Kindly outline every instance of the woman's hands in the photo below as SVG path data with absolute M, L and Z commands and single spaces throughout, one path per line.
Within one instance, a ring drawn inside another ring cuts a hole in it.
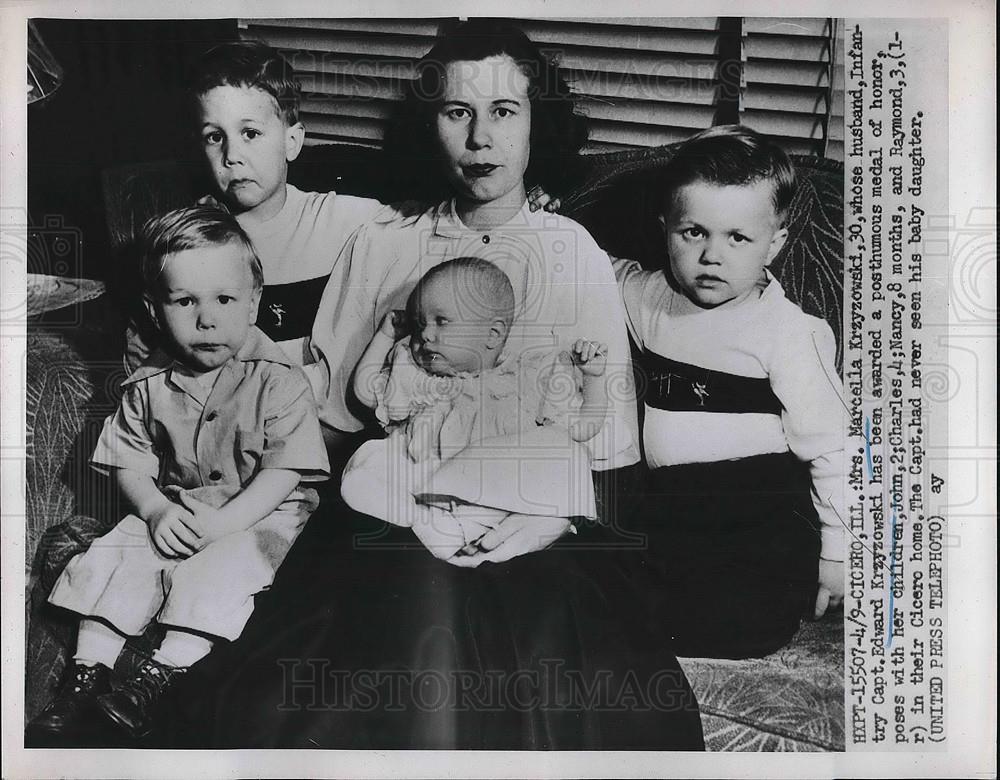
M 547 212 L 554 213 L 558 211 L 561 205 L 561 199 L 552 196 L 543 189 L 540 185 L 537 185 L 527 192 L 528 208 L 533 212 L 543 209 Z
M 369 408 L 374 409 L 378 402 L 376 394 L 376 379 L 382 370 L 388 353 L 396 341 L 406 335 L 407 325 L 405 311 L 389 310 L 382 319 L 378 330 L 373 336 L 356 367 L 353 387 L 356 399 Z
M 381 334 L 390 338 L 394 342 L 400 339 L 407 334 L 407 319 L 405 310 L 391 310 L 383 317 L 379 330 Z
M 510 560 L 518 556 L 542 550 L 546 548 L 570 531 L 572 525 L 567 518 L 518 514 L 507 515 L 496 527 L 482 536 L 476 544 L 480 551 L 469 554 L 456 554 L 446 559 L 448 563 L 461 567 L 474 568 L 487 561 L 497 563 Z

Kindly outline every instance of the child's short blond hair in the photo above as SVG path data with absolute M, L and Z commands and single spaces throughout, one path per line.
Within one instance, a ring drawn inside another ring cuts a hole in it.
M 144 291 L 147 295 L 154 296 L 167 259 L 170 255 L 187 250 L 213 246 L 235 245 L 239 247 L 251 273 L 255 290 L 261 290 L 264 282 L 261 262 L 244 230 L 229 212 L 214 206 L 195 206 L 177 209 L 150 219 L 144 226 L 139 237 L 141 273 Z
M 772 203 L 779 225 L 784 225 L 796 190 L 796 177 L 793 165 L 784 151 L 768 138 L 747 127 L 739 125 L 724 125 L 710 128 L 695 135 L 681 144 L 658 177 L 660 184 L 660 202 L 666 211 L 673 207 L 673 198 L 679 188 L 695 182 L 701 182 L 721 186 L 741 186 L 766 181 L 772 185 Z

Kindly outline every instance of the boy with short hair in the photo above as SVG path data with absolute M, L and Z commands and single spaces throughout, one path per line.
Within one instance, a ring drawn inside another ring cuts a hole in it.
M 260 42 L 240 41 L 221 44 L 208 51 L 197 65 L 189 88 L 197 108 L 197 133 L 216 188 L 215 194 L 238 219 L 262 260 L 265 281 L 258 326 L 282 346 L 298 363 L 312 363 L 306 342 L 325 283 L 348 237 L 384 207 L 376 200 L 328 192 L 304 192 L 287 183 L 288 165 L 300 155 L 306 131 L 299 119 L 300 90 L 291 66 L 276 50 Z
M 655 612 L 674 634 L 678 655 L 726 657 L 758 656 L 774 651 L 791 640 L 807 607 L 817 618 L 843 597 L 843 446 L 841 384 L 835 370 L 835 340 L 829 326 L 789 301 L 767 268 L 787 239 L 785 221 L 795 189 L 794 170 L 784 152 L 747 127 L 713 127 L 684 143 L 663 171 L 662 216 L 668 263 L 662 271 L 645 271 L 635 261 L 614 261 L 631 334 L 641 353 L 645 411 L 643 440 L 651 480 L 637 517 L 649 540 L 646 571 L 655 579 L 648 585 Z
M 110 472 L 134 511 L 67 565 L 48 601 L 82 616 L 74 661 L 61 692 L 29 726 L 38 734 L 71 738 L 99 711 L 132 736 L 143 736 L 153 728 L 152 710 L 159 696 L 185 669 L 208 654 L 216 640 L 238 638 L 252 612 L 254 595 L 266 588 L 318 501 L 317 492 L 303 483 L 325 480 L 330 474 L 310 387 L 301 370 L 255 325 L 263 277 L 259 261 L 247 237 L 231 215 L 213 206 L 178 209 L 148 222 L 141 236 L 145 303 L 165 345 L 126 380 L 121 406 L 106 422 L 91 462 L 99 471 Z M 109 675 L 128 637 L 140 634 L 155 620 L 167 629 L 163 641 L 150 659 L 143 660 L 133 678 L 112 691 Z
M 253 40 L 222 43 L 207 51 L 194 67 L 189 83 L 197 137 L 216 191 L 201 202 L 217 202 L 233 214 L 250 239 L 262 263 L 264 280 L 256 325 L 275 341 L 297 365 L 304 366 L 310 381 L 320 388 L 325 383 L 308 343 L 317 306 L 335 262 L 351 233 L 385 207 L 376 200 L 329 192 L 304 192 L 287 183 L 288 165 L 300 155 L 306 131 L 299 119 L 300 90 L 290 64 L 274 48 Z M 147 356 L 156 333 L 129 333 L 127 364 L 132 369 Z

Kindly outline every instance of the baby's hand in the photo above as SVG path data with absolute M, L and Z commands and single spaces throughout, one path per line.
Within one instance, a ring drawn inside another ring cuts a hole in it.
M 384 317 L 380 326 L 380 332 L 389 337 L 394 341 L 398 340 L 407 334 L 407 321 L 406 312 L 402 310 L 390 310 Z
M 187 558 L 202 548 L 202 544 L 192 514 L 185 508 L 171 502 L 156 510 L 146 519 L 151 540 L 159 552 L 168 557 Z
M 607 360 L 607 346 L 602 343 L 592 342 L 585 339 L 578 339 L 573 346 L 571 353 L 573 361 L 585 376 L 602 376 L 605 372 Z
M 830 561 L 821 558 L 819 562 L 818 580 L 819 586 L 814 612 L 814 618 L 818 620 L 828 611 L 840 607 L 843 601 L 844 593 L 844 576 L 843 563 L 838 561 Z

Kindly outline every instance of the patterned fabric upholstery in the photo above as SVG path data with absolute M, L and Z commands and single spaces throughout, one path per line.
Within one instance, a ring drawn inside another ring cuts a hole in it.
M 709 659 L 681 659 L 681 664 L 690 681 L 699 703 L 707 750 L 716 751 L 842 751 L 844 747 L 843 625 L 841 612 L 817 622 L 804 624 L 789 646 L 765 658 L 736 661 Z
M 27 372 L 26 565 L 29 570 L 26 718 L 32 718 L 52 696 L 74 642 L 75 618 L 48 606 L 44 600 L 66 563 L 121 517 L 120 507 L 106 480 L 94 476 L 86 464 L 104 417 L 114 409 L 120 393 L 123 320 L 114 314 L 111 295 L 75 308 L 55 322 L 33 322 L 29 327 Z M 745 661 L 682 659 L 701 706 L 707 743 L 712 750 L 843 750 L 844 740 L 843 679 L 843 627 L 839 615 L 804 627 L 790 646 L 768 658 Z M 790 298 L 808 312 L 828 319 L 840 343 L 842 302 L 842 178 L 840 165 L 826 160 L 796 158 L 801 182 L 791 211 L 789 242 L 772 266 Z M 662 242 L 645 186 L 670 157 L 674 147 L 582 157 L 576 187 L 563 201 L 563 212 L 584 224 L 608 251 L 656 267 L 662 260 Z M 177 204 L 197 193 L 188 172 L 171 162 L 121 168 L 104 176 L 109 227 L 124 262 L 134 229 L 157 209 Z M 292 175 L 292 182 L 362 195 L 378 195 L 385 185 L 383 172 L 366 185 L 364 171 L 378 164 L 372 150 L 343 147 L 309 149 L 309 166 Z M 149 651 L 151 637 L 131 643 L 118 669 L 122 673 Z M 331 179 L 326 185 L 314 179 L 318 170 Z

